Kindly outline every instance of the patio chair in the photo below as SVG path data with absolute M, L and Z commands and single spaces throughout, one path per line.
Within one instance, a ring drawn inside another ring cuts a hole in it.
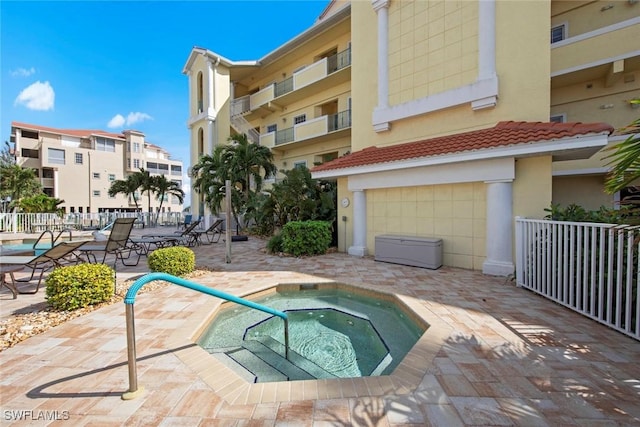
M 15 289 L 19 294 L 35 294 L 39 289 L 42 280 L 43 274 L 46 270 L 59 266 L 70 264 L 76 264 L 79 258 L 73 253 L 88 241 L 82 241 L 62 242 L 56 245 L 39 255 L 31 256 L 0 256 L 0 264 L 2 267 L 3 273 L 10 272 L 13 284 L 18 283 L 27 283 L 32 281 L 38 270 L 40 273 L 37 280 L 35 291 L 30 292 L 26 292 Z M 13 279 L 13 273 L 17 271 L 16 266 L 20 266 L 24 269 L 28 268 L 32 270 L 29 278 Z M 3 284 L 7 285 L 7 281 Z
M 111 254 L 115 256 L 114 269 L 116 268 L 117 261 L 120 260 L 124 266 L 137 266 L 142 252 L 140 247 L 134 243 L 130 241 L 130 235 L 136 218 L 117 218 L 112 225 L 110 234 L 107 240 L 103 242 L 89 242 L 80 247 L 79 250 L 89 263 L 105 263 L 107 255 Z M 125 260 L 129 259 L 132 254 L 138 255 L 135 263 L 127 263 Z M 102 253 L 102 260 L 99 261 L 95 254 Z
M 193 216 L 192 214 L 186 214 L 184 220 L 184 221 L 178 223 L 178 228 L 186 228 L 191 224 Z
M 163 239 L 173 240 L 172 245 L 177 245 L 194 246 L 198 243 L 193 233 L 196 227 L 200 226 L 200 220 L 196 220 L 191 222 L 189 226 L 188 226 L 183 230 L 176 231 L 171 234 L 146 234 L 142 236 L 142 238 L 153 239 Z
M 210 225 L 208 229 L 204 230 L 196 230 L 192 231 L 196 244 L 206 244 L 217 243 L 220 239 L 223 230 L 222 226 L 224 219 L 218 218 Z M 203 238 L 206 238 L 207 243 L 203 242 Z

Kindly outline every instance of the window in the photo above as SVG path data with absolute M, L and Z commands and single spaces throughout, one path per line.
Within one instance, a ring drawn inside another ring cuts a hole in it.
M 306 121 L 306 114 L 301 114 L 303 115 L 295 116 L 294 119 L 294 125 L 297 124 L 302 123 Z
M 294 168 L 306 168 L 307 166 L 307 161 L 305 160 L 301 161 L 298 161 L 294 162 Z
M 46 187 L 44 188 L 43 189 L 43 193 L 50 197 L 54 197 L 54 190 L 55 189 Z
M 555 43 L 564 40 L 566 37 L 566 25 L 564 24 L 560 24 L 562 25 L 555 26 L 551 28 L 551 43 Z
M 557 123 L 565 123 L 566 121 L 566 114 L 562 113 L 564 114 L 558 114 L 550 116 L 550 122 Z
M 277 132 L 277 124 L 272 124 L 267 126 L 267 133 Z
M 137 153 L 140 152 L 140 143 L 133 143 L 133 151 Z
M 100 173 L 93 172 L 95 173 L 92 174 L 94 179 L 100 179 Z
M 131 158 L 127 158 L 127 169 L 131 169 Z
M 50 179 L 54 178 L 54 173 L 53 169 L 49 168 L 43 168 L 42 171 L 42 177 L 45 178 Z
M 179 165 L 171 165 L 171 174 L 174 175 L 182 175 L 182 167 Z
M 78 207 L 78 213 L 83 213 L 83 208 L 82 207 Z
M 64 165 L 65 163 L 65 151 L 63 150 L 56 149 L 52 148 L 48 148 L 48 162 L 52 164 L 60 164 Z
M 35 140 L 39 139 L 39 132 L 37 131 L 31 131 L 22 129 L 21 134 L 22 138 L 37 139 Z
M 98 151 L 115 152 L 115 140 L 110 139 L 106 138 L 105 138 L 100 137 L 96 138 L 96 150 Z
M 33 158 L 39 158 L 39 151 L 37 150 L 31 149 L 27 149 L 23 148 L 21 151 L 21 155 L 22 157 Z
M 73 207 L 70 207 L 70 213 L 75 213 L 75 207 L 71 206 Z
M 83 164 L 83 154 L 81 153 L 75 153 L 75 164 Z
M 31 169 L 33 170 L 36 178 L 37 178 L 40 176 L 40 172 L 39 169 L 35 168 Z
M 101 193 L 100 190 L 93 190 L 93 196 L 96 197 L 100 197 Z
M 141 167 L 141 163 L 139 159 L 134 159 L 133 161 L 133 165 L 135 169 L 140 169 Z
M 109 174 L 108 177 L 109 182 L 112 182 L 116 180 L 116 178 L 115 174 Z

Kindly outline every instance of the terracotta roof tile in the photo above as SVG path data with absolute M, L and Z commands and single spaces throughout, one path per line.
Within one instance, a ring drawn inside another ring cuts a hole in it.
M 13 121 L 10 126 L 15 127 L 33 130 L 37 130 L 54 133 L 86 138 L 92 135 L 99 135 L 111 138 L 125 139 L 125 136 L 121 133 L 117 133 L 107 132 L 100 130 L 66 129 L 55 128 Z
M 503 121 L 490 128 L 450 135 L 418 141 L 382 147 L 369 147 L 315 167 L 311 170 L 315 172 L 347 168 L 419 158 L 474 151 L 545 141 L 549 141 L 592 134 L 611 133 L 615 130 L 608 123 L 581 123 L 525 122 Z

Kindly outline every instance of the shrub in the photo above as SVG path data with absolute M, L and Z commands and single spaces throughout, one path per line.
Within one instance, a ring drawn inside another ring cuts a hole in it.
M 115 271 L 110 267 L 104 264 L 84 264 L 60 267 L 52 271 L 46 279 L 46 299 L 55 310 L 72 310 L 107 301 L 114 295 L 114 285 Z
M 284 225 L 282 232 L 282 247 L 285 252 L 295 256 L 306 255 L 322 254 L 326 252 L 331 242 L 331 223 L 323 221 L 291 221 Z
M 162 272 L 177 276 L 183 276 L 195 270 L 195 255 L 192 249 L 181 246 L 177 246 L 175 247 L 162 248 L 154 251 L 148 256 L 148 265 L 151 271 L 156 272 Z
M 270 238 L 268 242 L 266 247 L 268 252 L 271 253 L 276 253 L 283 252 L 283 241 L 282 234 L 277 234 Z

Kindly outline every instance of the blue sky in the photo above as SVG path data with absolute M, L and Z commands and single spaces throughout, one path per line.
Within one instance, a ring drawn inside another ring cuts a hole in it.
M 187 77 L 181 72 L 193 46 L 205 47 L 232 60 L 247 60 L 258 59 L 311 26 L 328 4 L 328 0 L 270 1 L 52 1 L 46 2 L 1 0 L 0 5 L 0 51 L 1 111 L 0 129 L 3 142 L 9 139 L 11 121 L 17 121 L 59 128 L 96 129 L 118 132 L 128 128 L 144 132 L 147 140 L 166 149 L 188 168 L 189 153 Z

